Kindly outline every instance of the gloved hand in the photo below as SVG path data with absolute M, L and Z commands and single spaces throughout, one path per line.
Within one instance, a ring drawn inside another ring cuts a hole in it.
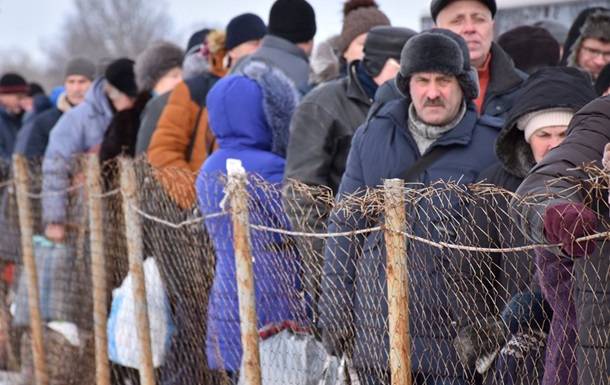
M 507 339 L 508 331 L 502 319 L 496 318 L 493 316 L 485 319 L 479 320 L 474 324 L 466 326 L 459 331 L 453 343 L 458 357 L 463 366 L 468 372 L 473 373 L 477 367 L 477 361 L 484 359 L 498 351 Z
M 336 356 L 341 358 L 346 347 L 346 340 L 335 331 L 324 328 L 321 331 L 322 339 L 322 343 L 324 347 L 328 354 Z
M 572 203 L 563 203 L 547 207 L 544 218 L 544 227 L 547 240 L 552 244 L 562 243 L 564 251 L 569 255 L 575 257 L 581 257 L 593 253 L 597 248 L 595 240 L 591 240 L 580 242 L 575 242 L 576 239 L 588 235 L 594 234 L 596 230 L 596 217 L 594 213 L 583 205 Z

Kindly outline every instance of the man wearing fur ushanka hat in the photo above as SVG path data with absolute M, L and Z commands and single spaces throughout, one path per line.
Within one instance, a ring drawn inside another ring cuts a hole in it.
M 496 161 L 493 144 L 500 129 L 500 120 L 478 115 L 473 99 L 478 95 L 477 73 L 471 66 L 468 48 L 463 38 L 449 30 L 434 29 L 416 34 L 403 46 L 396 86 L 406 97 L 384 104 L 368 121 L 358 128 L 353 138 L 345 169 L 338 191 L 338 208 L 328 220 L 330 233 L 350 234 L 360 226 L 376 226 L 375 220 L 364 213 L 358 199 L 353 196 L 378 187 L 383 179 L 400 178 L 412 184 L 412 188 L 428 188 L 434 182 L 458 181 L 464 187 L 475 180 L 481 171 Z M 325 348 L 332 353 L 353 352 L 353 362 L 362 384 L 389 384 L 389 338 L 386 326 L 388 314 L 387 302 L 382 299 L 396 294 L 387 291 L 384 238 L 375 232 L 364 236 L 342 236 L 329 238 L 326 245 L 321 297 L 319 302 L 320 322 Z M 456 334 L 450 315 L 444 271 L 448 251 L 430 247 L 418 242 L 409 242 L 407 252 L 410 266 L 424 266 L 410 270 L 409 284 L 411 313 L 417 315 L 411 318 L 412 365 L 414 372 L 414 383 L 464 383 L 465 374 L 456 357 L 452 342 Z M 435 241 L 453 241 L 457 231 L 455 225 L 461 221 L 456 201 L 431 196 L 410 207 L 406 232 Z M 428 166 L 419 166 L 424 156 L 429 160 Z M 337 298 L 342 298 L 338 307 Z

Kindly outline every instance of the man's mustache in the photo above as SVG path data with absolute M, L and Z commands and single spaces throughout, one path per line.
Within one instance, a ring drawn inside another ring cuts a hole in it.
M 426 99 L 425 104 L 424 102 L 424 107 L 432 106 L 436 107 L 437 106 L 444 107 L 444 102 L 439 99 L 430 100 L 432 99 Z

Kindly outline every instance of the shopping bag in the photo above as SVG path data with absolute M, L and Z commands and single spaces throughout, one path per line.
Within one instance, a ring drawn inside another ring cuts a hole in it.
M 70 248 L 63 244 L 51 242 L 43 236 L 33 236 L 33 243 L 39 290 L 39 300 L 41 311 L 41 315 L 44 321 L 50 321 L 55 320 L 72 322 L 80 306 L 75 296 L 79 295 L 79 289 L 76 283 L 75 255 Z M 28 302 L 27 275 L 23 268 L 20 277 L 16 296 L 11 309 L 13 316 L 13 327 L 28 327 L 30 322 Z
M 110 360 L 120 365 L 137 369 L 140 369 L 140 343 L 138 337 L 133 289 L 132 277 L 130 273 L 124 280 L 119 288 L 113 290 L 113 296 L 107 328 L 108 342 L 108 352 Z M 157 368 L 163 365 L 171 337 L 175 329 L 170 312 L 168 298 L 157 266 L 154 258 L 150 257 L 143 262 L 143 268 L 145 280 L 147 303 L 153 361 L 153 366 Z

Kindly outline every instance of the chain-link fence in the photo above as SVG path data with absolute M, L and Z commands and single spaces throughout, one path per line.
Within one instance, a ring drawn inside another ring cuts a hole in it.
M 457 182 L 438 182 L 431 186 L 405 185 L 398 180 L 380 181 L 380 187 L 335 199 L 328 189 L 308 187 L 295 181 L 281 185 L 251 174 L 190 175 L 179 170 L 154 169 L 143 159 L 118 161 L 100 168 L 96 157 L 90 156 L 74 164 L 70 187 L 57 192 L 49 188 L 40 162 L 15 157 L 11 173 L 1 184 L 1 235 L 0 384 L 138 384 L 170 383 L 181 384 L 433 384 L 540 384 L 545 373 L 553 383 L 593 381 L 605 385 L 610 378 L 610 271 L 606 241 L 609 222 L 606 175 L 598 169 L 586 169 L 591 178 L 585 186 L 586 203 L 598 214 L 596 252 L 577 260 L 563 255 L 557 245 L 532 244 L 522 229 L 521 209 L 509 214 L 511 199 L 518 208 L 535 204 L 497 186 L 481 184 L 465 186 Z M 59 240 L 44 238 L 43 213 L 58 197 L 66 214 L 62 223 L 53 223 L 65 232 Z M 575 194 L 574 189 L 565 192 L 565 198 Z

